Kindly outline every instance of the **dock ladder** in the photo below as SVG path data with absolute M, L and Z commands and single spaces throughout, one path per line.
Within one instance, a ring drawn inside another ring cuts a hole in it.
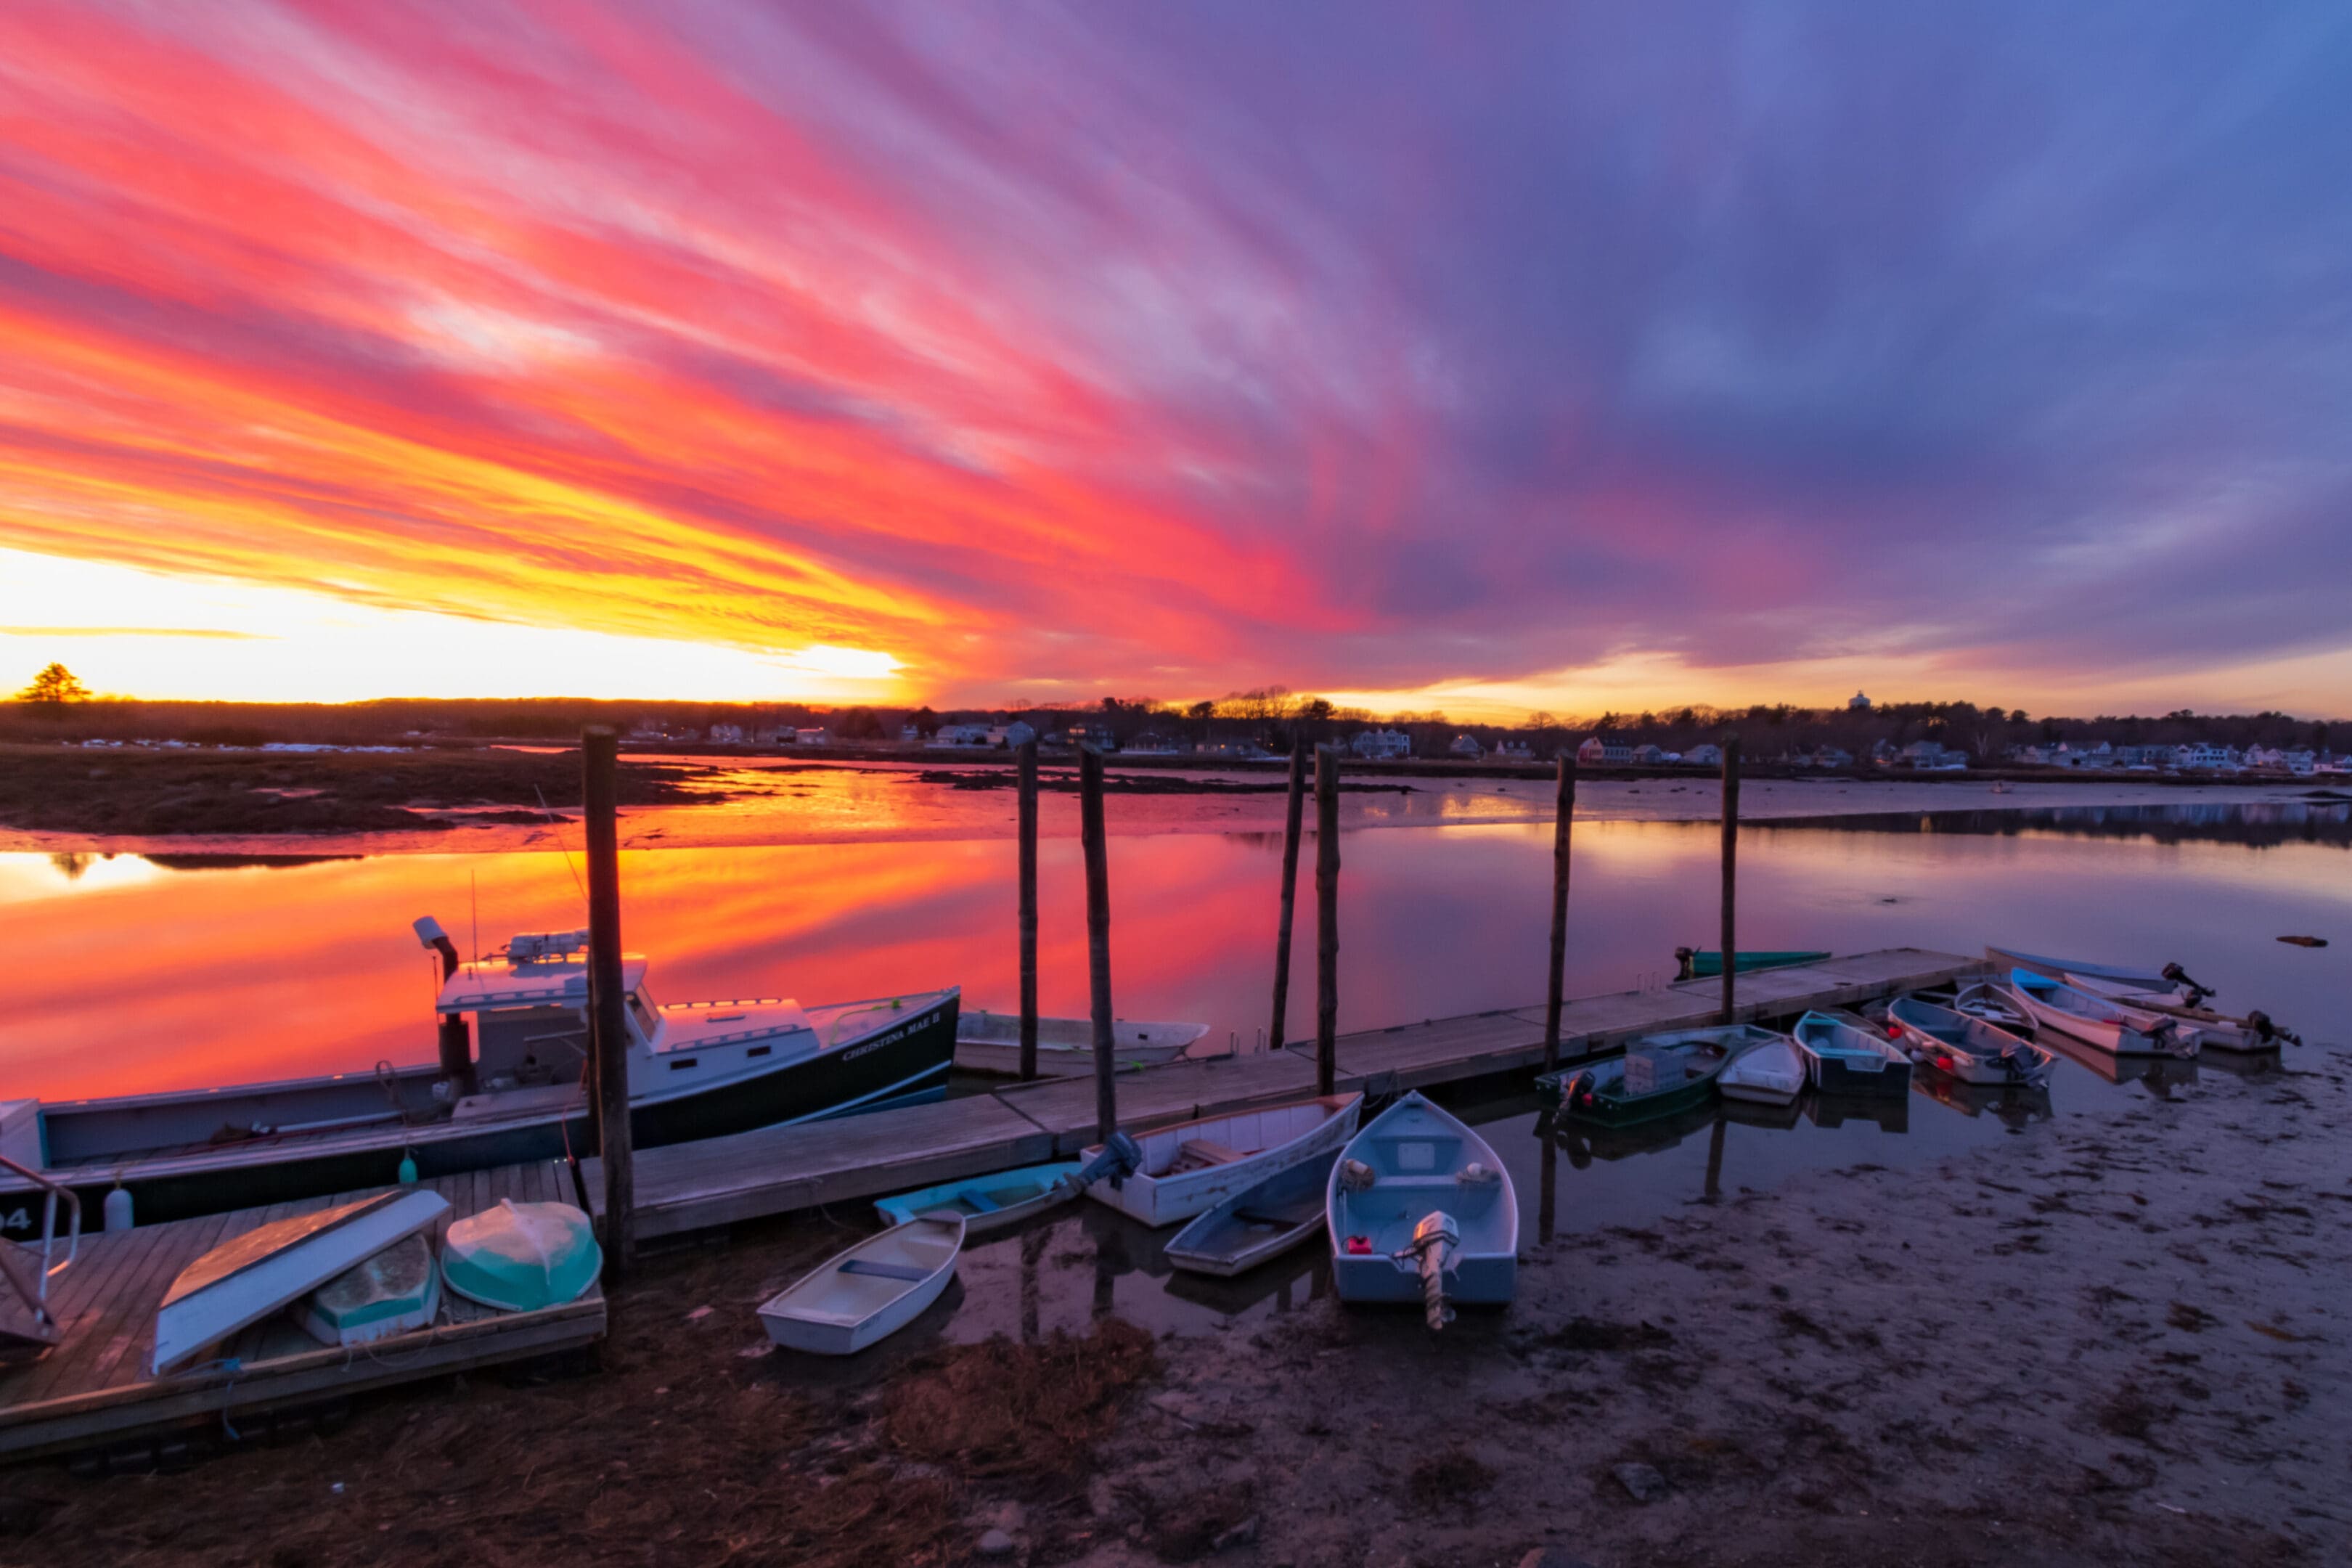
M 0 1239 L 0 1363 L 36 1358 L 58 1342 L 63 1331 L 47 1305 L 49 1279 L 71 1264 L 78 1253 L 81 1224 L 81 1201 L 68 1186 L 2 1155 L 0 1167 L 34 1184 L 44 1191 L 43 1233 L 37 1264 L 30 1245 Z M 68 1208 L 68 1250 L 65 1258 L 53 1262 L 58 1205 L 61 1198 Z

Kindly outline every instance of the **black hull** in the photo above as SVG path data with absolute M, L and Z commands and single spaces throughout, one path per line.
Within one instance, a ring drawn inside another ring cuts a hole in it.
M 952 1055 L 959 1004 L 952 995 L 867 1041 L 788 1065 L 758 1078 L 631 1110 L 634 1145 L 641 1149 L 720 1136 L 789 1121 L 816 1120 L 944 1096 Z M 289 1147 L 281 1160 L 263 1158 L 200 1171 L 142 1176 L 131 1166 L 120 1184 L 131 1194 L 135 1224 L 143 1225 L 353 1191 L 394 1183 L 403 1154 L 413 1154 L 421 1177 L 443 1176 L 515 1163 L 595 1152 L 585 1112 L 567 1118 L 501 1122 L 467 1135 L 406 1143 L 387 1133 L 381 1142 L 308 1154 Z M 37 1191 L 0 1192 L 0 1236 L 21 1241 L 39 1235 L 41 1203 Z M 106 1194 L 117 1184 L 110 1170 L 74 1182 L 88 1228 L 97 1228 Z

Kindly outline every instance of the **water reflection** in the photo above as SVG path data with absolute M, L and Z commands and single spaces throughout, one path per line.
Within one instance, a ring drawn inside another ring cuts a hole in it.
M 2162 844 L 2216 843 L 2263 847 L 2302 843 L 2352 848 L 2352 801 L 2223 803 L 2214 802 L 1879 813 L 1816 817 L 1782 817 L 1753 825 L 1776 830 L 1832 829 L 1855 832 L 2015 837 L 2036 834 L 2109 839 L 2136 839 Z
M 414 916 L 435 912 L 466 946 L 492 947 L 513 931 L 569 929 L 584 922 L 574 863 L 554 852 L 228 864 L 118 856 L 79 860 L 70 878 L 45 854 L 0 854 L 0 946 L 13 961 L 9 1027 L 0 1031 L 0 1096 L 66 1097 L 234 1082 L 431 1059 L 435 967 L 406 929 Z M 2312 1039 L 2328 1038 L 2352 974 L 2352 943 L 2304 951 L 2270 941 L 2280 931 L 2342 931 L 2352 892 L 2335 848 L 2303 843 L 2273 847 L 1788 829 L 1752 833 L 1743 855 L 1741 931 L 1755 945 L 1858 951 L 1904 943 L 1974 953 L 1988 941 L 2101 958 L 2185 959 L 2237 1011 L 2258 1005 Z M 961 983 L 970 1005 L 1003 1007 L 1016 995 L 1013 843 L 982 840 L 628 851 L 622 857 L 626 944 L 652 955 L 668 995 L 787 994 L 815 1002 Z M 1533 1004 L 1543 993 L 1552 835 L 1546 824 L 1350 833 L 1341 881 L 1341 1028 Z M 1192 834 L 1116 838 L 1111 852 L 1114 1000 L 1122 1015 L 1201 1020 L 1214 1042 L 1255 1040 L 1265 1024 L 1280 851 L 1272 836 Z M 1716 831 L 1705 824 L 1579 823 L 1569 946 L 1571 993 L 1631 989 L 1716 925 Z M 1073 1016 L 1087 1009 L 1082 872 L 1076 843 L 1053 839 L 1041 847 L 1041 984 L 1045 1011 Z M 1312 916 L 1300 932 L 1290 1016 L 1312 1016 Z

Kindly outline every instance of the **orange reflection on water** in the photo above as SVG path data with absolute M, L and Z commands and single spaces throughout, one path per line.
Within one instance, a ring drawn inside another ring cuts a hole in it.
M 133 857 L 77 863 L 77 876 L 46 855 L 0 855 L 0 939 L 16 979 L 0 1049 L 0 1097 L 64 1098 L 243 1081 L 430 1059 L 436 971 L 407 922 L 433 913 L 464 947 L 494 948 L 514 932 L 584 925 L 577 854 L 399 855 L 305 865 L 170 870 Z M 1908 944 L 1975 954 L 1988 941 L 2095 957 L 2179 957 L 2226 996 L 2326 1037 L 2347 984 L 2352 945 L 2314 952 L 2277 946 L 2275 931 L 2342 929 L 2352 908 L 2344 849 L 1776 829 L 1749 832 L 1741 847 L 1741 945 L 1858 950 Z M 654 958 L 654 989 L 665 1001 L 780 994 L 819 1003 L 961 984 L 968 1007 L 1015 1005 L 1014 843 L 991 839 L 624 851 L 625 944 Z M 1350 832 L 1342 837 L 1339 1026 L 1346 1030 L 1539 1002 L 1544 986 L 1551 829 L 1533 824 Z M 1211 1046 L 1252 1045 L 1268 1015 L 1280 847 L 1277 834 L 1191 832 L 1115 837 L 1110 847 L 1114 1005 L 1122 1016 L 1209 1022 Z M 1715 945 L 1717 836 L 1712 824 L 1578 823 L 1568 971 L 1570 994 L 1624 989 L 1670 975 L 1675 944 Z M 1083 885 L 1077 844 L 1051 838 L 1041 846 L 1041 1006 L 1049 1015 L 1082 1016 L 1087 1005 Z M 1313 1035 L 1315 926 L 1311 844 L 1302 864 L 1288 1026 L 1293 1039 Z

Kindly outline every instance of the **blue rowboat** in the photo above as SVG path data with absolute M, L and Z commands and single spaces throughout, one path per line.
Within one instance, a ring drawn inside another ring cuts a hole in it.
M 886 1224 L 900 1225 L 926 1214 L 950 1213 L 964 1219 L 968 1236 L 1008 1227 L 1077 1195 L 1075 1178 L 1082 1168 L 1080 1161 L 1064 1161 L 962 1179 L 878 1200 L 875 1206 Z
M 1793 1029 L 1794 1041 L 1807 1058 L 1813 1083 L 1822 1093 L 1902 1097 L 1909 1092 L 1912 1071 L 1911 1058 L 1888 1040 L 1868 1029 L 1831 1015 L 1815 1011 L 1805 1014 Z

